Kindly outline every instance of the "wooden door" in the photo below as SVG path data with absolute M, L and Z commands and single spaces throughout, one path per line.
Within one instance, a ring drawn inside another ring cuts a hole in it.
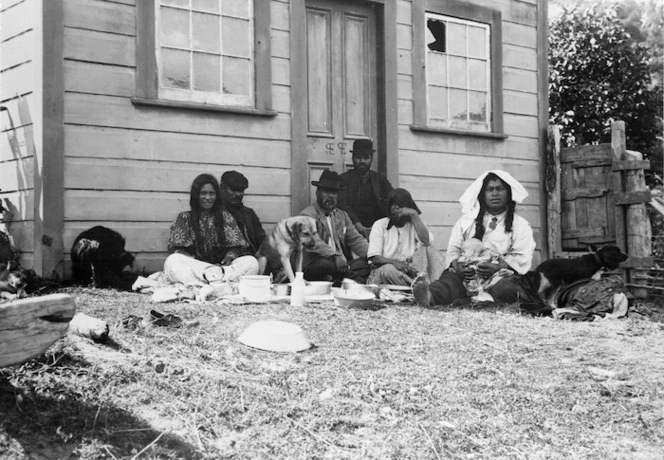
M 303 91 L 306 102 L 306 153 L 308 177 L 307 183 L 318 179 L 325 168 L 341 173 L 352 166 L 350 150 L 355 139 L 370 138 L 374 140 L 374 148 L 380 148 L 376 143 L 377 124 L 376 93 L 376 19 L 374 8 L 369 4 L 353 1 L 306 0 L 306 36 L 305 51 L 306 89 L 293 88 L 293 91 Z M 309 189 L 309 204 L 315 200 L 315 189 L 312 185 Z M 374 169 L 377 155 L 374 155 Z
M 612 155 L 611 144 L 599 144 L 565 149 L 561 150 L 561 222 L 562 250 L 567 251 L 586 251 L 590 243 L 598 245 L 616 242 L 615 220 L 615 209 L 613 187 Z

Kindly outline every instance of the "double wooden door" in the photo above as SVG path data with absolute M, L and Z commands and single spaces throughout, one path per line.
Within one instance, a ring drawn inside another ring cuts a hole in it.
M 374 148 L 380 148 L 376 143 L 377 124 L 376 81 L 376 16 L 374 8 L 371 4 L 354 1 L 306 0 L 306 33 L 305 54 L 306 88 L 306 157 L 309 183 L 313 180 L 318 180 L 323 169 L 330 169 L 341 173 L 353 165 L 350 152 L 354 139 L 369 138 L 374 139 Z M 315 187 L 309 188 L 309 202 L 315 201 Z M 292 88 L 296 92 L 302 89 Z

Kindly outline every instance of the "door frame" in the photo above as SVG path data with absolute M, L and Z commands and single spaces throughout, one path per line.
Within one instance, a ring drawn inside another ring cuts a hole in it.
M 394 0 L 365 0 L 363 2 L 374 6 L 376 10 L 376 72 L 377 76 L 376 89 L 377 123 L 376 144 L 386 146 L 383 150 L 376 153 L 379 174 L 386 176 L 394 186 L 398 186 L 398 123 L 397 78 L 396 15 L 396 6 Z M 291 214 L 295 215 L 311 204 L 308 199 L 309 195 L 306 142 L 306 127 L 307 121 L 305 88 L 307 87 L 307 75 L 300 69 L 305 69 L 306 57 L 306 0 L 290 0 L 290 51 L 291 55 L 290 70 L 291 94 Z

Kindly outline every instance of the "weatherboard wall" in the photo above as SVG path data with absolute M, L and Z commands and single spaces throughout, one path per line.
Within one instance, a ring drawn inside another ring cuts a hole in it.
M 34 187 L 45 188 L 61 200 L 61 210 L 56 205 L 47 225 L 60 226 L 61 253 L 57 261 L 38 263 L 68 273 L 69 248 L 78 232 L 101 223 L 125 234 L 128 249 L 138 257 L 134 270 L 150 272 L 160 269 L 167 254 L 166 246 L 170 225 L 177 213 L 188 208 L 188 190 L 194 177 L 203 171 L 218 177 L 227 169 L 236 169 L 247 175 L 250 185 L 244 202 L 255 209 L 267 228 L 291 213 L 292 192 L 291 87 L 290 0 L 270 0 L 271 89 L 273 118 L 170 107 L 135 105 L 131 99 L 137 96 L 136 54 L 138 20 L 136 0 L 48 0 L 61 7 L 61 59 L 39 60 L 55 68 L 49 70 L 61 75 L 62 88 L 43 84 L 41 70 L 32 69 L 37 63 L 27 50 L 37 48 L 36 39 L 47 41 L 41 28 L 33 29 L 36 0 L 2 1 L 2 95 L 14 118 L 14 129 L 8 132 L 6 112 L 1 113 L 0 196 L 11 200 L 19 211 L 11 228 L 25 260 L 32 260 L 35 242 L 39 242 L 37 253 L 53 255 L 55 246 L 42 247 L 43 235 L 58 237 L 56 230 L 34 226 Z M 395 0 L 395 12 L 384 29 L 384 42 L 396 47 L 395 58 L 385 69 L 396 69 L 384 79 L 396 81 L 396 101 L 385 110 L 398 121 L 388 135 L 396 145 L 387 161 L 394 184 L 410 189 L 435 237 L 437 246 L 444 250 L 451 228 L 461 212 L 456 199 L 478 174 L 487 169 L 505 169 L 522 181 L 531 194 L 519 210 L 532 223 L 540 243 L 541 112 L 546 96 L 541 67 L 544 0 L 485 0 L 466 3 L 500 10 L 502 21 L 502 67 L 504 139 L 414 130 L 414 37 L 418 31 L 412 18 L 424 0 Z M 51 159 L 61 159 L 62 181 L 42 177 L 35 166 L 31 118 L 21 118 L 20 100 L 34 119 L 35 113 L 63 131 L 48 138 L 63 143 Z M 43 94 L 35 94 L 35 88 L 45 88 L 62 108 L 62 114 L 42 116 Z M 57 38 L 57 31 L 46 30 Z
M 33 263 L 35 212 L 34 214 L 35 150 L 38 145 L 35 138 L 39 128 L 34 117 L 41 112 L 40 92 L 37 88 L 37 74 L 41 66 L 36 58 L 37 48 L 40 37 L 38 30 L 38 13 L 34 8 L 36 0 L 3 0 L 0 4 L 0 103 L 6 110 L 0 111 L 0 190 L 0 199 L 3 205 L 12 214 L 10 227 L 16 246 L 20 249 L 22 264 L 32 267 Z
M 200 173 L 209 173 L 218 178 L 225 170 L 236 169 L 246 175 L 250 183 L 244 203 L 256 210 L 267 228 L 290 214 L 290 154 L 288 1 L 271 1 L 271 35 L 272 109 L 278 113 L 272 118 L 172 107 L 133 105 L 131 98 L 137 95 L 136 83 L 137 9 L 134 1 L 64 0 L 65 161 L 65 213 L 64 242 L 68 249 L 78 232 L 97 224 L 106 225 L 121 232 L 127 238 L 127 248 L 138 256 L 134 270 L 151 272 L 160 269 L 166 256 L 169 226 L 179 212 L 188 209 L 189 191 L 192 180 Z

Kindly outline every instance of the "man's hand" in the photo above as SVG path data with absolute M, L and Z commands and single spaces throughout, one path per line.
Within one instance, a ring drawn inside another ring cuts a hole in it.
M 475 279 L 475 270 L 472 268 L 461 263 L 457 260 L 453 260 L 450 264 L 453 269 L 461 276 L 468 281 Z
M 233 260 L 234 260 L 238 257 L 234 254 L 227 254 L 221 262 L 222 267 L 223 266 L 226 266 L 231 264 Z
M 412 265 L 406 262 L 400 261 L 394 261 L 393 265 L 400 271 L 407 275 L 407 276 L 412 277 L 417 276 L 418 272 Z
M 371 227 L 366 227 L 358 221 L 354 225 L 360 234 L 364 237 L 368 239 L 371 231 Z
M 410 222 L 414 216 L 418 216 L 418 214 L 416 210 L 412 208 L 407 207 L 403 207 L 396 211 L 393 215 L 393 217 L 407 217 Z
M 340 256 L 335 256 L 334 260 L 336 267 L 337 272 L 341 274 L 345 274 L 348 272 L 349 268 L 348 263 L 344 257 Z
M 484 262 L 477 265 L 477 271 L 481 278 L 486 279 L 490 278 L 492 275 L 500 269 L 500 266 L 501 265 L 487 262 Z

